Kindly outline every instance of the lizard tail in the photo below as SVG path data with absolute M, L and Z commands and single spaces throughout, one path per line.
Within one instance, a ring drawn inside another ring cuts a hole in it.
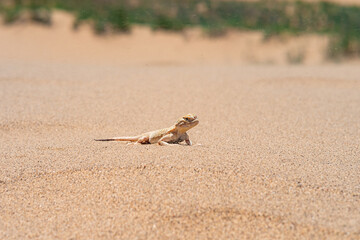
M 140 138 L 137 136 L 133 137 L 117 137 L 106 139 L 93 139 L 96 141 L 129 141 L 134 142 L 138 140 Z

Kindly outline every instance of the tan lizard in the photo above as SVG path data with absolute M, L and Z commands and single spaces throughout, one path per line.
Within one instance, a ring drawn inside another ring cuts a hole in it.
M 179 119 L 177 121 L 172 127 L 166 128 L 149 132 L 144 133 L 137 136 L 129 137 L 117 137 L 106 139 L 94 139 L 97 141 L 126 141 L 135 142 L 135 144 L 152 144 L 157 143 L 162 146 L 167 145 L 171 143 L 179 143 L 185 141 L 187 145 L 192 145 L 192 144 L 186 131 L 196 126 L 199 122 L 196 115 L 191 114 L 187 114 Z

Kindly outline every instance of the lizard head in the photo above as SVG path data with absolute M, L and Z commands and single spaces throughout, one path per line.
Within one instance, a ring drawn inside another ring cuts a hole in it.
M 196 115 L 191 114 L 187 114 L 176 121 L 175 126 L 183 131 L 186 131 L 196 126 L 199 122 L 199 121 Z

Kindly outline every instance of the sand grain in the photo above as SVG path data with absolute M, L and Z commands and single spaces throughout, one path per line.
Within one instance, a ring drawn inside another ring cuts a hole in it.
M 59 55 L 54 51 L 52 61 L 47 55 L 23 54 L 17 43 L 9 41 L 7 45 L 0 44 L 0 52 L 9 54 L 0 59 L 0 239 L 221 239 L 360 239 L 360 106 L 360 68 L 355 65 L 292 66 L 246 66 L 234 63 L 189 62 L 185 64 L 153 65 L 146 56 L 137 64 L 102 62 L 103 56 L 94 62 L 83 60 L 90 56 L 96 56 L 92 52 L 63 61 L 70 53 L 65 51 Z M 171 125 L 179 116 L 189 112 L 196 113 L 200 119 L 200 124 L 189 132 L 192 142 L 202 145 L 190 147 L 184 146 L 162 147 L 154 145 L 128 146 L 122 143 L 94 142 L 94 138 L 130 135 Z M 41 52 L 41 43 L 38 38 L 31 47 Z M 7 36 L 9 29 L 0 29 L 0 35 Z

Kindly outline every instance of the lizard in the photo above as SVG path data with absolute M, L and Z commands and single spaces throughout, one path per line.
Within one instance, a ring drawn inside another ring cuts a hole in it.
M 199 121 L 196 115 L 191 114 L 187 114 L 177 120 L 175 124 L 167 128 L 157 130 L 144 133 L 136 136 L 126 137 L 117 137 L 105 139 L 93 139 L 96 141 L 128 141 L 133 142 L 136 144 L 152 144 L 156 143 L 162 146 L 168 145 L 174 143 L 179 143 L 185 141 L 187 145 L 191 146 L 192 144 L 187 133 L 187 131 L 199 124 Z

